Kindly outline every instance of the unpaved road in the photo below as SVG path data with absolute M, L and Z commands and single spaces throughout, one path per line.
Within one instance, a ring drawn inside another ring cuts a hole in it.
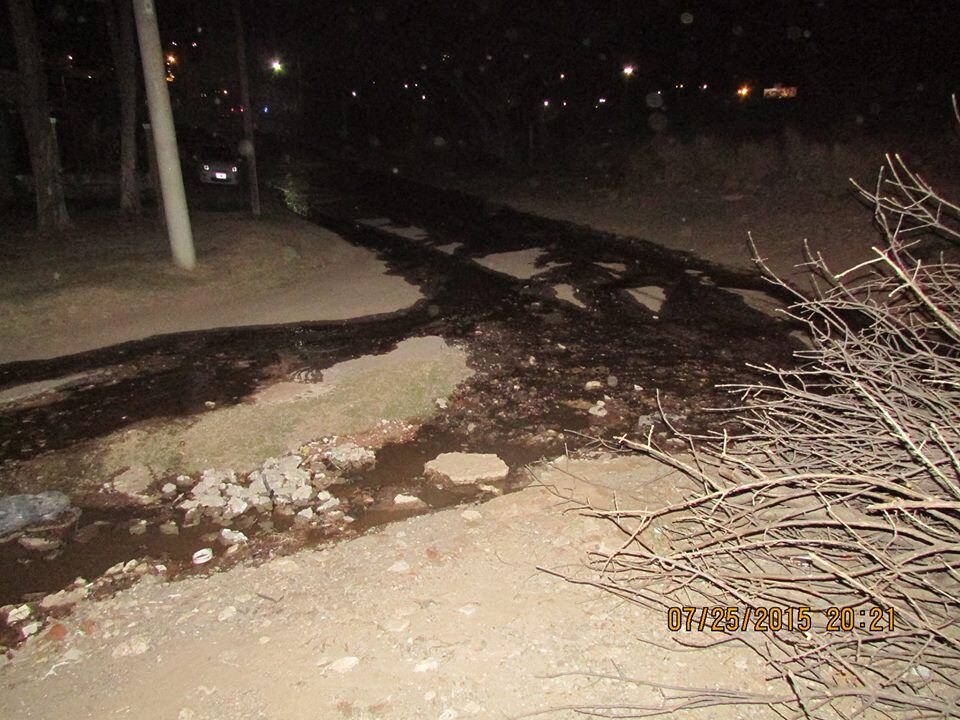
M 317 717 L 499 717 L 619 691 L 574 678 L 546 683 L 536 676 L 624 658 L 642 670 L 668 661 L 632 641 L 630 632 L 656 633 L 661 617 L 613 609 L 611 602 L 538 573 L 535 562 L 573 563 L 594 537 L 571 516 L 563 518 L 548 492 L 529 489 L 479 507 L 485 521 L 466 520 L 460 510 L 428 511 L 489 497 L 491 492 L 437 493 L 423 476 L 423 462 L 446 451 L 496 452 L 512 466 L 508 488 L 528 482 L 523 464 L 590 443 L 590 437 L 655 428 L 660 439 L 667 435 L 659 412 L 688 429 L 715 429 L 724 418 L 703 410 L 731 402 L 715 384 L 750 379 L 746 363 L 786 363 L 796 345 L 788 324 L 768 314 L 779 299 L 763 295 L 763 283 L 636 240 L 619 238 L 396 182 L 357 177 L 346 186 L 317 177 L 288 179 L 287 195 L 299 212 L 376 255 L 394 279 L 415 288 L 424 298 L 407 309 L 353 321 L 317 321 L 159 336 L 63 358 L 0 365 L 0 391 L 21 395 L 0 407 L 0 482 L 7 491 L 54 487 L 70 492 L 81 506 L 97 507 L 98 489 L 123 469 L 103 462 L 136 438 L 148 438 L 157 485 L 185 470 L 178 433 L 210 425 L 209 413 L 242 413 L 249 435 L 231 437 L 239 456 L 259 442 L 263 454 L 295 451 L 309 437 L 287 437 L 284 414 L 257 413 L 289 386 L 322 384 L 331 366 L 367 355 L 383 356 L 391 381 L 372 372 L 335 411 L 373 392 L 382 402 L 365 405 L 349 433 L 366 437 L 380 458 L 375 470 L 349 478 L 342 496 L 363 529 L 412 514 L 389 507 L 397 492 L 421 495 L 427 515 L 291 560 L 269 559 L 301 545 L 268 546 L 237 567 L 213 578 L 155 585 L 150 567 L 201 547 L 202 537 L 164 546 L 154 528 L 173 511 L 167 506 L 119 506 L 82 515 L 123 533 L 136 517 L 148 521 L 143 540 L 114 545 L 102 533 L 92 575 L 119 561 L 146 557 L 147 581 L 101 603 L 84 602 L 73 618 L 16 654 L 4 677 L 23 717 L 60 717 L 79 707 L 77 693 L 91 693 L 82 708 L 91 716 L 135 711 L 143 717 L 302 717 L 309 706 Z M 388 360 L 410 338 L 436 338 L 453 359 L 433 368 L 425 358 L 412 373 Z M 69 554 L 23 559 L 22 554 L 8 561 L 30 565 L 26 578 L 70 578 Z M 616 482 L 642 500 L 656 472 L 649 467 L 621 469 Z M 230 445 L 221 433 L 208 433 L 202 449 L 217 448 L 218 467 L 230 466 Z M 362 429 L 411 418 L 406 431 L 378 439 Z M 459 610 L 474 602 L 485 624 L 472 631 Z M 662 676 L 684 686 L 691 680 L 682 661 Z M 338 434 L 337 426 L 308 423 L 310 434 Z M 61 586 L 18 586 L 11 591 L 48 592 Z M 731 673 L 715 665 L 711 678 L 718 683 Z M 363 298 L 363 283 L 349 289 Z
M 144 582 L 103 602 L 85 602 L 40 640 L 30 644 L 1 675 L 6 717 L 59 719 L 121 717 L 208 720 L 378 718 L 416 719 L 507 718 L 555 708 L 547 717 L 574 718 L 570 705 L 625 703 L 639 708 L 663 708 L 686 687 L 762 692 L 783 691 L 764 682 L 765 670 L 755 657 L 729 643 L 704 653 L 671 652 L 663 614 L 628 605 L 587 587 L 570 584 L 536 568 L 575 573 L 585 553 L 620 541 L 609 527 L 562 511 L 565 503 L 539 485 L 469 509 L 452 509 L 396 523 L 357 539 L 260 565 L 174 583 Z M 632 457 L 567 463 L 538 472 L 539 480 L 575 497 L 609 504 L 615 491 L 623 502 L 666 502 L 677 496 L 677 478 L 649 461 Z M 760 707 L 703 709 L 686 718 L 772 718 Z M 615 675 L 620 669 L 627 676 L 678 688 L 670 689 L 586 677 L 584 673 Z

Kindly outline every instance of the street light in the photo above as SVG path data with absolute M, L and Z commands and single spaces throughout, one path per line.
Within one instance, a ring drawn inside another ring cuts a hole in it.
M 635 71 L 635 67 L 631 65 L 626 65 L 622 68 L 622 72 L 625 77 L 631 77 Z
M 270 62 L 270 66 L 274 73 L 278 74 L 284 71 L 284 65 L 279 59 L 275 58 Z

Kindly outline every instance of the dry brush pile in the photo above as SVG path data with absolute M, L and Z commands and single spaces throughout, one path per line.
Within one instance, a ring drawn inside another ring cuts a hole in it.
M 580 709 L 587 714 L 610 717 L 651 716 L 674 710 L 735 703 L 765 703 L 785 717 L 960 717 L 960 267 L 943 260 L 928 266 L 912 254 L 917 234 L 932 230 L 957 243 L 959 210 L 908 170 L 898 157 L 890 157 L 875 190 L 861 190 L 873 204 L 887 243 L 870 262 L 836 276 L 819 257 L 810 261 L 827 281 L 813 297 L 801 297 L 789 312 L 807 324 L 815 342 L 796 369 L 761 368 L 765 381 L 733 390 L 743 395 L 739 415 L 745 431 L 735 436 L 689 437 L 692 459 L 686 460 L 659 450 L 650 438 L 620 442 L 676 466 L 700 488 L 679 504 L 648 511 L 583 507 L 585 513 L 615 522 L 625 535 L 619 551 L 591 556 L 591 566 L 600 572 L 587 581 L 624 598 L 659 609 L 687 606 L 699 608 L 692 615 L 673 611 L 673 622 L 700 624 L 702 608 L 738 608 L 707 614 L 707 628 L 718 622 L 720 635 L 675 634 L 686 647 L 734 641 L 749 645 L 767 661 L 771 678 L 780 678 L 784 692 L 774 697 L 691 688 L 668 691 L 663 705 L 648 708 L 629 704 Z

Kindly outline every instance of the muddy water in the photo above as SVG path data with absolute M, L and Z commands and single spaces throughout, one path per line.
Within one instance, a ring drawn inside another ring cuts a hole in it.
M 289 529 L 289 519 L 277 518 L 273 530 L 244 530 L 258 541 L 233 558 L 259 557 L 358 532 L 399 517 L 485 497 L 477 488 L 442 488 L 423 481 L 423 463 L 444 451 L 497 452 L 515 469 L 501 491 L 524 483 L 523 464 L 581 446 L 592 436 L 636 431 L 652 423 L 662 435 L 657 398 L 670 418 L 691 432 L 716 429 L 726 418 L 705 408 L 729 406 L 731 398 L 713 386 L 752 379 L 745 363 L 789 363 L 792 349 L 785 324 L 772 321 L 714 285 L 767 289 L 755 279 L 729 274 L 653 245 L 528 216 L 460 196 L 375 177 L 341 175 L 336 187 L 325 176 L 302 179 L 297 210 L 357 243 L 375 249 L 394 271 L 419 286 L 427 299 L 408 311 L 361 321 L 234 329 L 163 336 L 55 360 L 15 363 L 0 367 L 0 390 L 72 375 L 70 382 L 28 399 L 0 405 L 0 479 L 20 461 L 98 438 L 125 427 L 200 413 L 212 403 L 220 406 L 243 402 L 258 386 L 302 368 L 322 369 L 360 355 L 386 352 L 408 336 L 439 335 L 466 348 L 475 374 L 412 440 L 381 447 L 375 468 L 331 489 L 357 519 L 352 525 L 309 530 Z M 196 549 L 211 545 L 214 527 L 185 528 L 178 537 L 162 535 L 156 527 L 174 514 L 169 506 L 150 510 L 87 508 L 78 525 L 83 543 L 72 539 L 47 559 L 25 552 L 14 543 L 0 545 L 0 604 L 59 589 L 79 575 L 91 579 L 115 563 L 141 557 L 166 564 L 172 573 L 192 571 L 188 559 Z M 559 266 L 531 280 L 519 280 L 483 269 L 472 260 L 493 252 L 542 247 L 545 261 Z M 415 225 L 426 230 L 426 240 L 410 240 L 356 223 L 364 217 L 389 217 L 395 225 Z M 628 297 L 624 289 L 647 285 L 663 286 L 667 300 L 656 315 Z M 556 299 L 551 286 L 561 283 L 575 286 L 586 309 Z M 397 492 L 417 493 L 427 507 L 403 510 L 391 502 Z M 145 535 L 130 535 L 128 525 L 135 516 L 151 520 Z M 452 257 L 433 248 L 453 241 L 464 244 Z M 625 263 L 623 274 L 597 265 L 596 261 Z M 587 412 L 599 399 L 605 403 L 603 417 Z M 586 391 L 585 384 L 596 379 L 602 388 Z

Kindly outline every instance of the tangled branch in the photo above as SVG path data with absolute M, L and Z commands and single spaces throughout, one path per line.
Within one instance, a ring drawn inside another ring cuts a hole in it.
M 871 197 L 887 244 L 859 269 L 870 273 L 854 281 L 851 272 L 833 274 L 821 257 L 813 261 L 831 287 L 792 305 L 791 314 L 808 325 L 815 348 L 797 354 L 803 364 L 794 369 L 761 367 L 765 382 L 732 388 L 740 397 L 739 417 L 746 431 L 736 437 L 689 438 L 694 460 L 685 462 L 657 448 L 650 437 L 620 440 L 621 444 L 674 465 L 701 489 L 681 502 L 654 510 L 604 509 L 582 505 L 583 513 L 615 523 L 624 536 L 619 549 L 589 556 L 595 575 L 584 581 L 632 601 L 663 610 L 670 607 L 811 608 L 811 626 L 774 631 L 734 626 L 723 628 L 724 637 L 753 648 L 790 690 L 789 695 L 741 701 L 765 703 L 787 717 L 858 717 L 868 712 L 894 718 L 960 717 L 960 267 L 942 261 L 929 266 L 911 256 L 911 235 L 920 230 L 940 232 L 960 241 L 955 224 L 959 207 L 941 198 L 894 155 Z M 695 691 L 695 707 L 736 703 L 735 694 Z M 606 717 L 644 716 L 627 705 L 581 710 Z M 842 608 L 857 622 L 841 629 L 828 620 Z M 673 709 L 683 709 L 690 696 L 680 693 Z M 893 626 L 869 622 L 878 615 L 893 619 Z

